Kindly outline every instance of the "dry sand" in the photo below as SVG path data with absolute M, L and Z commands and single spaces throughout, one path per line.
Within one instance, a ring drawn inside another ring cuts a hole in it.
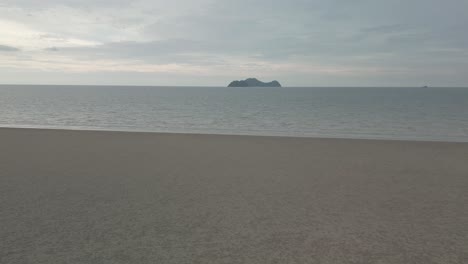
M 0 263 L 293 263 L 468 263 L 468 143 L 359 140 L 141 133 L 72 131 L 23 129 L 0 129 Z

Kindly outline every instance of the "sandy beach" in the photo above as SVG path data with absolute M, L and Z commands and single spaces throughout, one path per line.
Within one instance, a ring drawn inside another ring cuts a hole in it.
M 468 143 L 330 139 L 209 135 L 51 130 L 1 128 L 0 136 L 0 263 L 100 263 L 352 263 L 468 263 Z

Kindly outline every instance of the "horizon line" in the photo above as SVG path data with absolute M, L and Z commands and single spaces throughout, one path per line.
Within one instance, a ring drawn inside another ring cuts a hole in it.
M 14 84 L 4 83 L 0 83 L 0 86 L 93 86 L 110 87 L 114 86 L 121 87 L 200 87 L 223 88 L 271 88 L 275 88 L 279 89 L 284 88 L 424 88 L 468 88 L 468 84 L 467 86 L 426 86 L 422 85 L 418 86 L 413 85 L 403 86 L 387 86 L 365 85 L 339 86 L 293 86 L 271 87 L 234 87 L 211 85 L 142 85 L 120 84 L 20 84 L 16 83 Z

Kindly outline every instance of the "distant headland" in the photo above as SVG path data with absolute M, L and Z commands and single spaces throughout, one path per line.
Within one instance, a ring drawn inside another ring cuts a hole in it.
M 275 80 L 270 82 L 262 82 L 255 78 L 249 78 L 245 80 L 236 81 L 232 81 L 228 86 L 229 87 L 282 87 L 280 83 L 279 82 Z

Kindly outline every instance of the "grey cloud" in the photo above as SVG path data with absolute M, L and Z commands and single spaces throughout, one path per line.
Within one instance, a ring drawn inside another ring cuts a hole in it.
M 130 3 L 126 0 L 47 0 L 43 1 L 31 0 L 4 0 L 0 6 L 20 7 L 21 8 L 29 9 L 46 8 L 56 6 L 62 6 L 81 7 L 85 8 L 94 7 L 120 6 Z
M 58 52 L 59 50 L 59 48 L 55 47 L 51 47 L 44 49 L 47 51 Z
M 401 32 L 407 30 L 409 27 L 405 25 L 401 24 L 394 24 L 390 25 L 386 25 L 367 27 L 362 29 L 361 31 L 367 33 L 376 33 L 385 34 L 390 33 Z
M 20 51 L 20 49 L 15 47 L 4 45 L 0 45 L 0 52 L 2 51 L 9 52 L 13 52 Z

